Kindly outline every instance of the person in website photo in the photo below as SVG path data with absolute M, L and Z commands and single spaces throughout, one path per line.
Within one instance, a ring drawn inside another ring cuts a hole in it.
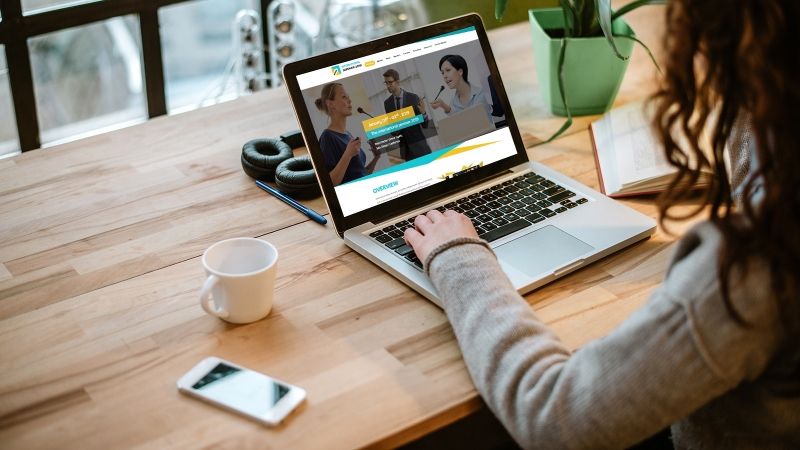
M 325 160 L 326 166 L 334 186 L 363 177 L 373 172 L 380 152 L 368 141 L 373 157 L 369 164 L 366 163 L 366 154 L 361 148 L 361 139 L 354 136 L 347 130 L 347 118 L 353 114 L 352 102 L 342 83 L 332 82 L 323 86 L 320 97 L 315 100 L 315 105 L 318 110 L 329 117 L 328 127 L 319 135 L 320 147 Z
M 390 95 L 384 102 L 384 109 L 386 113 L 396 111 L 409 106 L 413 107 L 414 115 L 423 115 L 424 121 L 420 124 L 413 125 L 397 132 L 396 135 L 401 137 L 400 146 L 400 150 L 401 158 L 408 161 L 431 153 L 431 149 L 422 130 L 423 127 L 427 128 L 429 123 L 425 106 L 421 99 L 417 94 L 404 90 L 400 85 L 400 76 L 397 70 L 393 69 L 389 69 L 383 73 L 384 83 Z
M 481 87 L 477 85 L 472 85 L 468 79 L 468 68 L 466 60 L 461 55 L 449 54 L 442 57 L 439 62 L 439 68 L 444 82 L 447 87 L 456 91 L 450 104 L 440 99 L 431 102 L 431 107 L 437 109 L 441 109 L 449 116 L 456 114 L 466 109 L 480 104 L 486 110 L 487 118 L 492 123 L 492 107 L 487 101 Z

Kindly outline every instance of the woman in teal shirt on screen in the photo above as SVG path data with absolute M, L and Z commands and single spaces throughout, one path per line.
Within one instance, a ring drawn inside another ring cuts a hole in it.
M 476 105 L 482 105 L 486 112 L 489 123 L 493 122 L 491 114 L 492 108 L 486 99 L 482 89 L 479 86 L 471 84 L 468 80 L 468 67 L 465 59 L 459 55 L 446 55 L 440 59 L 439 66 L 444 81 L 447 87 L 456 91 L 452 101 L 449 105 L 441 99 L 434 100 L 430 105 L 435 109 L 442 109 L 448 116 L 453 115 Z

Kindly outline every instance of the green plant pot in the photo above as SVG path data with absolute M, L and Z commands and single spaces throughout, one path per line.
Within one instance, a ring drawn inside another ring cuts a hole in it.
M 628 60 L 622 60 L 616 56 L 605 36 L 586 38 L 567 38 L 564 67 L 564 91 L 572 115 L 589 115 L 603 113 L 611 107 L 621 84 L 628 64 Z M 564 17 L 561 8 L 529 9 L 529 18 L 532 31 L 534 55 L 538 80 L 545 103 L 550 105 L 551 113 L 565 117 L 567 113 L 559 91 L 558 76 L 558 63 L 562 38 L 551 38 L 545 30 L 552 29 L 564 29 Z M 634 32 L 624 20 L 620 18 L 611 23 L 614 35 L 634 36 Z M 616 47 L 623 56 L 629 57 L 633 48 L 634 40 L 615 36 Z

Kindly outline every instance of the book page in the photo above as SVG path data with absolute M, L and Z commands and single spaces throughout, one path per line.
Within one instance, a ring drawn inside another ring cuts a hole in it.
M 645 114 L 642 103 L 635 103 L 630 105 L 615 109 L 608 113 L 610 121 L 611 133 L 613 134 L 617 165 L 617 173 L 620 183 L 623 187 L 635 183 L 662 177 L 676 171 L 667 161 L 660 146 L 653 135 L 650 125 L 649 119 Z

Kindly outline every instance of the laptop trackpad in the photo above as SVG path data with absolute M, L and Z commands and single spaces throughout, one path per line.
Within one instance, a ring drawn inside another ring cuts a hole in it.
M 520 272 L 529 277 L 536 277 L 548 274 L 592 250 L 593 247 L 552 225 L 549 225 L 500 246 L 494 249 L 502 265 L 513 268 L 515 272 Z

